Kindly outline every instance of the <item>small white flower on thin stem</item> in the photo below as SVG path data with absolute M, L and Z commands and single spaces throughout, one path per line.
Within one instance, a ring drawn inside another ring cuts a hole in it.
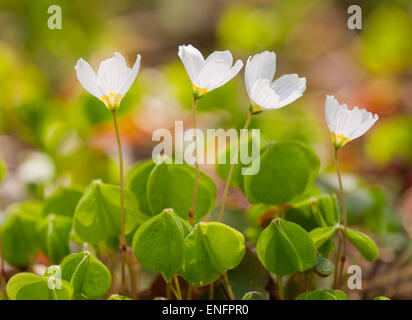
M 141 58 L 139 54 L 133 67 L 134 68 L 128 68 L 125 60 L 120 53 L 115 52 L 113 57 L 105 60 L 101 62 L 97 74 L 93 70 L 89 64 L 83 59 L 79 59 L 75 67 L 77 78 L 86 91 L 98 98 L 104 103 L 109 110 L 115 110 L 119 108 L 121 100 L 134 82 L 139 71 Z
M 301 78 L 296 74 L 290 74 L 284 75 L 273 81 L 276 69 L 276 54 L 273 52 L 265 51 L 248 58 L 245 69 L 245 81 L 247 92 L 249 96 L 252 113 L 258 113 L 264 110 L 277 109 L 285 106 L 291 103 L 301 97 L 306 88 L 306 78 Z
M 328 127 L 332 134 L 332 140 L 335 148 L 339 148 L 343 146 L 348 142 L 361 136 L 372 127 L 372 126 L 378 119 L 378 115 L 370 113 L 365 109 L 360 109 L 356 106 L 351 111 L 346 104 L 339 104 L 338 100 L 330 95 L 326 95 L 325 114 Z
M 242 60 L 237 60 L 233 66 L 233 59 L 232 55 L 228 50 L 224 51 L 216 51 L 209 55 L 205 60 L 199 50 L 191 45 L 181 45 L 179 48 L 178 54 L 187 72 L 192 83 L 194 98 L 199 98 L 209 92 L 223 85 L 233 78 L 239 72 L 243 65 Z

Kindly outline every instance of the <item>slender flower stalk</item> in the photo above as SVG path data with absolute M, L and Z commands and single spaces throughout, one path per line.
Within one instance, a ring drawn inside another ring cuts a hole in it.
M 123 157 L 116 113 L 120 106 L 121 101 L 126 93 L 130 88 L 136 78 L 140 68 L 140 55 L 138 55 L 133 68 L 127 68 L 125 60 L 121 54 L 115 52 L 113 57 L 105 60 L 101 62 L 97 74 L 93 70 L 89 64 L 83 58 L 79 59 L 75 67 L 77 78 L 86 91 L 98 98 L 105 104 L 106 108 L 112 112 L 113 121 L 116 137 L 119 161 L 120 199 L 120 221 L 121 227 L 120 240 L 122 257 L 121 260 L 121 283 L 122 293 L 126 294 L 126 280 L 125 269 L 127 261 L 127 244 L 125 236 L 124 188 Z M 130 276 L 133 277 L 133 271 L 130 267 Z
M 122 258 L 121 259 L 121 278 L 122 292 L 126 292 L 125 273 L 125 269 L 127 257 L 126 258 L 127 252 L 127 244 L 125 234 L 125 224 L 124 201 L 124 186 L 123 157 L 121 143 L 119 133 L 116 115 L 116 110 L 112 110 L 113 119 L 114 127 L 116 135 L 116 140 L 118 149 L 119 165 L 119 169 L 120 183 L 119 181 L 120 189 L 120 206 L 121 228 L 121 233 L 120 238 Z
M 338 178 L 339 186 L 339 192 L 342 205 L 343 219 L 344 228 L 342 232 L 340 230 L 343 241 L 343 248 L 342 255 L 340 259 L 340 264 L 337 272 L 337 281 L 336 285 L 338 285 L 339 281 L 341 281 L 342 276 L 346 259 L 347 247 L 346 231 L 347 229 L 347 211 L 345 198 L 340 168 L 338 156 L 338 148 L 335 148 L 335 164 Z M 338 261 L 339 257 L 337 257 Z
M 198 98 L 194 97 L 193 99 L 192 110 L 193 124 L 193 128 L 195 132 L 194 139 L 195 145 L 194 149 L 195 163 L 195 180 L 193 198 L 191 208 L 189 212 L 189 221 L 192 225 L 193 224 L 195 215 L 196 206 L 198 190 L 199 179 L 200 171 L 199 165 L 197 157 L 197 137 L 196 133 L 197 127 L 197 117 L 196 112 L 197 102 Z
M 188 283 L 187 296 L 187 300 L 192 300 L 192 295 L 193 287 L 191 283 Z
M 245 69 L 245 82 L 246 88 L 249 98 L 250 105 L 248 118 L 243 129 L 247 129 L 253 116 L 267 110 L 279 109 L 291 103 L 303 95 L 306 88 L 306 78 L 301 78 L 296 74 L 291 74 L 285 75 L 273 81 L 276 69 L 276 54 L 273 52 L 265 51 L 248 58 Z M 222 203 L 220 208 L 219 221 L 223 220 L 224 211 L 226 203 L 231 180 L 236 160 L 238 156 L 241 140 L 239 139 L 234 157 L 231 160 L 231 164 L 225 185 Z
M 189 213 L 189 220 L 192 225 L 194 221 L 197 200 L 200 171 L 197 156 L 197 139 L 196 134 L 197 124 L 196 113 L 197 101 L 202 97 L 211 91 L 223 85 L 229 81 L 239 72 L 243 65 L 242 60 L 237 60 L 233 66 L 233 59 L 232 54 L 228 51 L 216 51 L 211 54 L 205 59 L 198 49 L 190 45 L 180 45 L 178 51 L 178 55 L 184 65 L 192 84 L 193 96 L 192 112 L 193 118 L 193 128 L 195 131 L 194 139 L 195 145 L 194 151 L 195 159 L 195 167 L 196 173 L 192 204 Z
M 209 300 L 213 300 L 214 298 L 214 290 L 215 284 L 214 282 L 210 284 L 209 287 Z
M 130 275 L 131 287 L 131 297 L 136 300 L 138 299 L 137 280 L 137 273 L 135 269 L 135 259 L 132 253 L 130 252 L 128 252 L 128 256 L 126 258 L 126 263 L 128 267 Z
M 231 286 L 226 272 L 225 271 L 222 275 L 224 280 L 225 281 L 228 292 L 229 297 L 231 300 L 235 300 L 235 299 L 232 288 Z
M 176 297 L 180 300 L 183 300 L 181 291 L 180 286 L 180 285 L 177 275 L 175 275 L 174 278 L 174 280 L 176 288 L 176 292 L 178 296 Z
M 283 286 L 282 279 L 283 281 L 282 276 L 277 276 L 277 280 L 278 290 L 280 300 L 284 300 Z
M 371 113 L 364 109 L 359 109 L 357 106 L 350 110 L 346 104 L 339 104 L 338 100 L 328 94 L 325 104 L 325 116 L 327 121 L 328 127 L 331 132 L 333 145 L 335 149 L 334 154 L 334 158 L 339 185 L 339 191 L 342 208 L 342 213 L 340 216 L 340 224 L 343 220 L 344 229 L 339 231 L 340 234 L 338 240 L 337 253 L 335 265 L 335 269 L 334 288 L 337 288 L 342 277 L 347 253 L 347 242 L 346 235 L 348 222 L 347 219 L 347 210 L 339 162 L 338 153 L 339 149 L 351 141 L 361 136 L 371 128 L 378 119 L 377 115 Z M 342 256 L 341 253 L 341 247 L 343 243 Z
M 339 276 L 339 270 L 341 254 L 341 253 L 342 234 L 339 230 L 337 248 L 335 260 L 335 269 L 333 285 L 333 289 L 337 289 L 338 287 L 340 277 Z
M 219 217 L 219 221 L 222 222 L 223 220 L 225 205 L 227 201 L 227 198 L 231 180 L 233 173 L 236 159 L 238 156 L 240 148 L 240 144 L 242 140 L 242 137 L 239 137 L 239 140 L 237 144 L 235 153 L 230 163 L 231 163 L 224 189 L 223 198 L 220 210 Z M 250 111 L 247 119 L 243 128 L 244 129 L 242 132 L 248 128 L 252 119 L 253 115 L 254 114 Z

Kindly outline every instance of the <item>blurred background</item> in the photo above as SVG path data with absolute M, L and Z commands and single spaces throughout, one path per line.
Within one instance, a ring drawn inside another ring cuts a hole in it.
M 0 192 L 1 209 L 20 201 L 42 199 L 58 187 L 73 184 L 83 187 L 98 178 L 111 183 L 118 183 L 117 152 L 110 114 L 99 100 L 84 91 L 76 79 L 74 65 L 81 56 L 97 70 L 100 60 L 111 57 L 116 50 L 125 56 L 130 67 L 138 54 L 142 55 L 141 70 L 135 83 L 125 97 L 119 111 L 120 131 L 125 150 L 127 169 L 141 159 L 150 158 L 153 146 L 152 133 L 157 128 L 174 129 L 174 120 L 183 120 L 186 129 L 191 127 L 191 86 L 184 68 L 177 55 L 177 47 L 181 44 L 193 44 L 206 56 L 215 50 L 231 50 L 234 57 L 246 61 L 249 56 L 264 50 L 276 51 L 277 57 L 277 76 L 294 72 L 307 78 L 307 89 L 303 97 L 283 109 L 266 112 L 254 118 L 251 127 L 261 128 L 261 136 L 268 140 L 301 140 L 311 145 L 319 156 L 322 164 L 318 185 L 336 185 L 329 131 L 324 118 L 325 94 L 333 94 L 342 103 L 367 109 L 379 115 L 380 119 L 366 135 L 348 144 L 340 153 L 345 186 L 349 199 L 350 222 L 361 227 L 379 243 L 381 254 L 379 262 L 365 266 L 364 286 L 369 289 L 358 292 L 359 297 L 386 295 L 402 299 L 412 296 L 412 270 L 410 246 L 412 227 L 412 3 L 408 0 L 333 1 L 329 0 L 121 0 L 115 1 L 80 0 L 62 1 L 1 0 L 0 7 L 0 156 L 5 161 L 8 171 Z M 242 72 L 223 87 L 212 92 L 199 102 L 199 126 L 204 129 L 242 127 L 248 113 L 248 101 L 245 91 Z M 362 30 L 351 30 L 347 27 L 348 7 L 357 3 L 362 9 Z M 62 30 L 49 30 L 47 23 L 49 18 L 48 7 L 55 4 L 62 8 Z M 231 205 L 240 208 L 247 206 L 240 192 L 231 192 Z M 223 184 L 212 165 L 203 168 L 214 179 L 221 196 Z

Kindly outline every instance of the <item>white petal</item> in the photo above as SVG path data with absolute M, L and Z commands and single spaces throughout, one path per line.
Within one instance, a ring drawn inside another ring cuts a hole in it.
M 285 75 L 279 78 L 273 82 L 272 87 L 279 96 L 280 98 L 279 104 L 279 108 L 291 103 L 303 95 L 303 93 L 306 89 L 306 78 L 299 78 L 297 74 L 288 74 L 290 75 Z
M 328 126 L 331 132 L 335 133 L 337 135 L 341 135 L 346 138 L 352 140 L 357 138 L 364 134 L 378 119 L 378 116 L 371 113 L 364 109 L 360 109 L 356 106 L 352 110 L 348 109 L 347 105 L 345 104 L 340 105 L 337 99 L 329 95 L 326 97 L 325 110 L 325 114 Z
M 124 95 L 130 88 L 134 82 L 139 72 L 140 66 L 141 56 L 137 54 L 137 58 L 134 65 L 132 69 L 129 69 L 128 67 L 128 76 L 122 86 L 120 92 L 120 94 Z
M 272 52 L 265 51 L 261 53 L 248 58 L 245 69 L 245 82 L 247 91 L 249 95 L 254 84 L 256 80 L 263 79 L 267 79 L 272 81 L 276 70 L 276 53 Z
M 258 79 L 254 84 L 251 90 L 250 97 L 252 103 L 264 109 L 275 109 L 279 108 L 278 104 L 279 104 L 280 97 L 276 93 L 271 87 L 271 81 L 267 79 Z
M 325 107 L 325 116 L 329 130 L 332 132 L 334 132 L 334 122 L 336 115 L 337 109 L 337 105 L 336 107 L 334 96 L 328 95 L 326 96 Z
M 204 65 L 204 59 L 200 51 L 191 45 L 180 45 L 179 48 L 178 54 L 181 60 L 184 65 L 189 77 L 191 81 L 195 86 L 199 87 L 199 80 L 198 82 L 199 75 Z
M 211 59 L 203 68 L 199 76 L 198 87 L 206 89 L 210 91 L 218 87 L 220 83 L 221 83 L 225 80 L 226 76 L 230 70 L 231 66 L 225 62 L 221 60 L 215 60 Z
M 230 66 L 233 64 L 233 59 L 232 55 L 229 50 L 225 50 L 227 51 L 216 51 L 209 55 L 205 61 L 205 65 L 206 64 L 210 61 L 213 60 L 225 62 Z
M 113 57 L 102 61 L 99 67 L 97 75 L 100 88 L 107 97 L 110 93 L 119 94 L 122 86 L 125 82 L 128 77 L 128 69 L 125 61 L 123 57 L 119 53 L 115 53 Z
M 223 85 L 230 80 L 239 72 L 243 65 L 242 61 L 238 60 L 233 67 L 225 61 L 218 59 L 210 59 L 205 65 L 202 70 L 199 76 L 199 84 L 200 88 L 206 89 L 210 91 L 219 87 Z
M 325 105 L 325 114 L 328 126 L 330 131 L 335 133 L 338 134 L 336 131 L 339 125 L 339 121 L 341 116 L 341 114 L 343 111 L 348 109 L 346 105 L 340 105 L 338 101 L 334 96 L 328 95 L 327 94 Z
M 103 95 L 98 85 L 98 81 L 97 77 L 95 73 L 91 67 L 83 58 L 79 59 L 75 67 L 77 77 L 80 83 L 86 91 L 95 96 L 99 98 Z
M 361 136 L 370 129 L 373 125 L 379 118 L 377 114 L 372 115 L 372 113 L 368 112 L 367 113 L 366 119 L 364 118 L 362 123 L 356 130 L 351 133 L 349 138 L 352 140 L 357 138 Z M 363 109 L 362 109 L 361 111 L 367 111 Z

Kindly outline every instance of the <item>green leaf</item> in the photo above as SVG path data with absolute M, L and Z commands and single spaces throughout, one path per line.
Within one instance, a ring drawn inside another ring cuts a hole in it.
M 151 160 L 147 160 L 141 162 L 134 166 L 128 175 L 126 187 L 134 193 L 137 199 L 138 204 L 141 211 L 147 215 L 152 216 L 153 214 L 150 208 L 147 195 L 147 183 L 149 176 L 151 172 L 155 166 L 155 163 Z
M 192 228 L 188 223 L 176 215 L 172 209 L 165 209 L 163 212 L 146 221 L 137 231 L 133 239 L 133 250 L 138 261 L 147 269 L 164 273 L 166 281 L 170 282 L 177 271 L 181 269 L 183 261 L 184 238 L 189 233 Z
M 63 279 L 70 282 L 73 287 L 75 297 L 83 296 L 87 298 L 97 298 L 101 297 L 110 289 L 111 281 L 111 275 L 109 271 L 105 266 L 105 265 L 95 258 L 91 253 L 86 251 L 78 253 L 72 254 L 64 258 L 61 264 L 62 278 Z
M 200 222 L 185 239 L 184 244 L 184 263 L 181 274 L 186 280 L 197 286 L 203 286 L 211 283 L 218 279 L 222 273 L 238 266 L 244 257 L 245 251 L 245 240 L 242 234 L 238 231 L 221 223 L 215 222 Z
M 322 215 L 328 226 L 332 226 L 337 224 L 339 221 L 339 206 L 337 200 L 337 198 L 335 194 L 322 194 L 317 198 L 317 202 L 316 203 Z
M 331 238 L 332 238 L 334 234 L 337 229 L 334 225 L 333 227 L 327 227 L 317 228 L 313 229 L 310 233 L 310 235 L 314 244 L 317 249 L 319 248 Z
M 377 297 L 376 297 L 372 300 L 391 300 L 387 297 L 383 296 L 379 296 Z
M 281 204 L 288 203 L 301 194 L 313 183 L 317 175 L 320 165 L 319 160 L 314 152 L 308 147 L 301 143 L 295 142 L 280 142 L 269 144 L 261 155 L 260 165 L 260 169 L 258 173 L 254 175 L 244 175 L 244 183 L 245 193 L 250 202 L 254 203 L 259 202 L 267 204 Z
M 5 222 L 2 226 L 2 232 L 3 256 L 6 261 L 12 265 L 19 267 L 25 267 L 29 265 L 34 257 L 39 248 L 39 239 L 37 231 L 37 224 L 41 217 L 41 207 L 39 203 L 35 202 L 28 202 L 25 203 L 8 206 Z
M 317 274 L 322 277 L 326 277 L 332 274 L 334 274 L 333 273 L 335 269 L 334 264 L 327 259 L 322 256 L 323 255 L 318 254 L 317 257 L 317 261 L 316 265 L 314 269 Z
M 187 221 L 191 207 L 194 189 L 195 175 L 195 168 L 185 164 L 170 164 L 162 163 L 155 166 L 150 174 L 147 186 L 149 205 L 153 214 L 157 214 L 166 208 L 173 208 L 174 212 Z M 216 198 L 216 188 L 212 179 L 202 172 L 200 172 L 196 209 L 194 220 L 198 221 L 213 209 Z
M 309 234 L 301 227 L 294 223 L 278 218 L 273 220 L 267 228 L 263 230 L 257 242 L 257 253 L 260 260 L 267 270 L 278 275 L 289 275 L 299 271 L 302 272 L 315 266 L 317 259 L 317 253 L 313 242 Z
M 312 291 L 306 292 L 299 295 L 296 299 L 297 300 L 348 300 L 347 295 L 343 292 L 339 290 L 318 289 Z
M 69 236 L 71 231 L 72 225 L 72 221 L 69 217 L 50 214 L 39 222 L 38 227 L 38 232 L 41 246 L 42 250 L 46 255 L 51 262 L 55 264 L 58 264 L 62 258 L 70 253 L 69 248 Z
M 239 265 L 235 268 L 227 272 L 235 298 L 236 299 L 241 299 L 245 292 L 264 292 L 269 279 L 268 273 L 266 271 L 256 255 L 256 254 L 246 251 L 244 257 Z
M 89 185 L 79 202 L 74 215 L 74 229 L 78 236 L 88 243 L 96 243 L 111 237 L 119 236 L 121 231 L 120 220 L 121 222 L 120 211 L 120 190 L 118 186 L 103 183 L 97 179 Z M 124 189 L 124 196 L 125 224 L 125 230 L 126 236 L 132 232 L 148 218 L 139 211 L 135 196 L 129 189 Z
M 234 143 L 228 145 L 226 149 L 219 153 L 216 166 L 216 170 L 219 176 L 226 182 L 231 165 L 231 161 L 234 157 L 233 153 L 237 151 L 237 147 L 238 141 L 234 141 Z M 240 145 L 240 148 L 245 148 L 247 143 L 248 153 L 249 155 L 258 154 L 259 156 L 259 151 L 262 151 L 266 145 L 266 142 L 261 137 L 259 146 L 256 142 L 257 137 L 252 137 L 250 134 L 247 139 L 243 138 Z M 238 158 L 238 163 L 234 167 L 230 185 L 233 187 L 239 188 L 243 190 L 244 185 L 243 184 L 244 181 L 242 173 L 242 168 L 246 169 L 245 168 L 249 165 L 243 165 Z M 256 148 L 259 147 L 259 150 Z
M 367 261 L 372 261 L 376 260 L 379 256 L 379 252 L 377 247 L 373 240 L 366 235 L 360 232 L 353 229 L 347 228 L 346 232 L 346 236 L 348 240 L 352 243 L 363 256 Z
M 8 298 L 11 300 L 67 300 L 71 299 L 72 293 L 72 288 L 70 284 L 62 279 L 61 288 L 49 289 L 49 278 L 30 273 L 18 273 L 11 278 L 7 284 L 6 290 Z
M 45 200 L 44 208 L 43 211 L 45 215 L 52 214 L 66 216 L 72 218 L 75 211 L 77 205 L 82 196 L 83 192 L 79 189 L 74 187 L 63 187 L 58 189 L 51 195 Z

